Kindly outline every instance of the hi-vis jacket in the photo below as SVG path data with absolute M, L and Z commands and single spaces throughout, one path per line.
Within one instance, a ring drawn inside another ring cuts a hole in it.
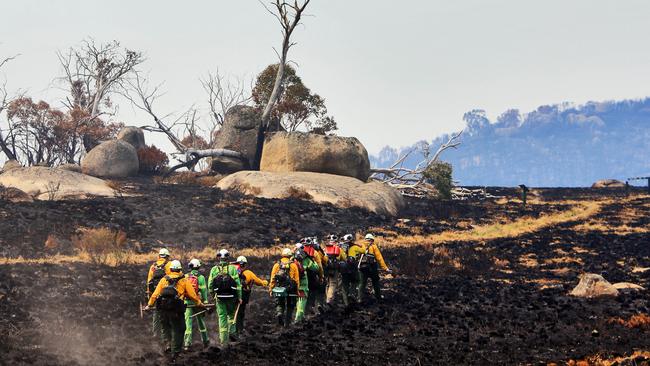
M 359 259 L 361 255 L 367 253 L 371 255 L 375 256 L 376 260 L 380 267 L 384 270 L 389 270 L 378 247 L 374 242 L 368 247 L 364 244 L 358 245 L 360 244 L 355 244 L 351 245 L 348 251 L 348 256 L 353 257 Z
M 184 276 L 182 272 L 173 272 L 168 275 L 172 279 L 180 278 L 176 283 L 175 288 L 180 299 L 184 300 L 188 298 L 198 305 L 204 304 L 194 290 L 193 286 L 191 284 Z M 149 299 L 148 306 L 153 307 L 161 292 L 164 288 L 168 286 L 168 282 L 166 278 L 163 278 L 158 284 L 154 292 Z
M 289 266 L 290 271 L 289 275 L 292 281 L 296 283 L 298 290 L 300 287 L 300 279 L 298 266 L 294 263 L 292 259 L 284 257 L 280 259 L 280 262 L 284 264 L 286 263 L 290 263 L 290 268 Z M 280 264 L 276 262 L 272 268 L 270 281 L 269 288 L 271 292 L 276 285 L 275 277 L 280 269 Z

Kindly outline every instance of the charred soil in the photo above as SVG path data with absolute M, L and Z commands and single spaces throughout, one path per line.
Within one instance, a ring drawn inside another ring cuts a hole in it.
M 179 364 L 347 364 L 469 365 L 562 363 L 598 355 L 609 358 L 650 348 L 650 329 L 626 327 L 612 319 L 650 313 L 649 291 L 627 292 L 610 299 L 581 299 L 567 296 L 583 271 L 601 274 L 611 282 L 632 282 L 648 288 L 650 280 L 650 232 L 650 196 L 638 195 L 629 198 L 614 197 L 603 203 L 599 212 L 587 220 L 571 220 L 523 235 L 476 242 L 462 241 L 446 243 L 441 251 L 436 243 L 383 248 L 384 256 L 397 275 L 382 278 L 385 299 L 380 303 L 368 302 L 347 310 L 339 303 L 295 326 L 283 330 L 275 325 L 271 298 L 261 289 L 255 288 L 247 314 L 247 327 L 242 338 L 228 348 L 194 349 L 180 357 Z M 374 227 L 399 235 L 436 233 L 562 212 L 571 207 L 566 201 L 604 199 L 590 190 L 546 190 L 524 210 L 517 201 L 477 202 L 412 201 L 400 218 L 379 217 L 360 210 L 343 209 L 296 200 L 260 200 L 201 187 L 156 185 L 147 181 L 129 182 L 131 196 L 121 198 L 62 202 L 0 203 L 0 250 L 3 257 L 48 258 L 42 244 L 52 232 L 66 238 L 79 227 L 111 226 L 126 231 L 131 249 L 147 252 L 165 242 L 172 249 L 197 249 L 226 242 L 231 248 L 260 248 L 297 239 L 302 236 L 353 231 Z M 166 362 L 150 332 L 150 316 L 141 319 L 138 308 L 143 296 L 147 264 L 112 267 L 79 262 L 45 263 L 0 264 L 0 354 L 0 363 L 47 365 L 126 364 L 158 365 Z M 266 279 L 274 259 L 249 256 L 252 270 Z M 216 341 L 216 319 L 211 314 L 208 325 L 214 345 Z M 63 253 L 73 253 L 71 246 L 57 249 Z M 502 195 L 514 196 L 515 192 L 501 190 Z M 208 261 L 202 268 L 206 273 L 212 264 Z

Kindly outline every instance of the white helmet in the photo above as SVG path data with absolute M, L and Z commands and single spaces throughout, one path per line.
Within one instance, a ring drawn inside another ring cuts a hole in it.
M 198 259 L 194 258 L 196 259 L 192 259 L 189 263 L 189 268 L 193 269 L 197 269 L 201 267 L 201 263 Z
M 374 241 L 375 239 L 374 235 L 370 233 L 368 233 L 367 235 L 366 233 L 365 240 L 371 241 Z
M 229 251 L 225 249 L 222 249 L 218 252 L 217 257 L 220 258 L 224 259 L 229 257 L 230 255 Z
M 296 243 L 295 245 L 295 249 L 298 250 L 303 248 L 304 246 L 304 244 L 302 243 Z
M 332 243 L 337 242 L 339 238 L 338 237 L 337 235 L 332 234 L 328 236 L 328 239 L 330 243 Z
M 180 261 L 178 260 L 173 260 L 170 265 L 170 270 L 176 272 L 178 272 L 182 270 L 182 266 Z
M 159 250 L 159 257 L 169 257 L 170 255 L 169 249 L 163 248 Z
M 247 264 L 247 258 L 244 256 L 239 256 L 236 261 L 237 263 L 242 264 Z
M 346 242 L 351 242 L 353 239 L 353 235 L 351 234 L 346 234 L 345 236 L 344 234 L 343 241 Z
M 291 249 L 292 248 L 284 248 L 281 253 L 282 257 L 291 257 L 293 253 Z

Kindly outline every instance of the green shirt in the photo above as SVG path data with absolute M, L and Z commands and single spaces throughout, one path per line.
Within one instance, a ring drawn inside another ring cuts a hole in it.
M 300 279 L 300 286 L 299 290 L 306 292 L 308 292 L 308 280 L 307 271 L 313 271 L 318 273 L 320 268 L 316 262 L 312 259 L 309 256 L 302 260 L 302 265 L 304 270 Z
M 208 290 L 206 280 L 204 276 L 200 274 L 199 270 L 191 270 L 190 273 L 185 275 L 187 278 L 190 274 L 196 277 L 198 281 L 198 290 L 197 294 L 201 299 L 203 303 L 208 303 Z M 189 305 L 194 304 L 193 300 L 185 299 L 185 303 Z
M 214 266 L 211 270 L 209 276 L 208 282 L 208 286 L 210 290 L 213 288 L 213 282 L 216 277 L 221 273 L 226 273 L 232 277 L 235 281 L 237 285 L 237 293 L 238 299 L 242 299 L 242 287 L 237 268 L 233 265 L 226 262 L 222 262 Z M 215 296 L 217 294 L 212 294 Z

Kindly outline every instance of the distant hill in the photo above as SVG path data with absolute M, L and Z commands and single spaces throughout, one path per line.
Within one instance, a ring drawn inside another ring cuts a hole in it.
M 642 100 L 628 100 L 617 102 L 591 102 L 578 106 L 566 103 L 555 105 L 545 105 L 530 113 L 522 114 L 515 110 L 506 111 L 494 121 L 490 121 L 483 110 L 474 110 L 463 115 L 467 126 L 462 137 L 462 145 L 456 150 L 447 150 L 441 158 L 454 166 L 454 179 L 465 185 L 513 186 L 524 183 L 530 186 L 551 187 L 590 186 L 594 181 L 605 178 L 624 179 L 631 176 L 650 175 L 650 97 Z M 395 161 L 400 155 L 417 148 L 419 142 L 410 147 L 398 149 L 388 146 L 382 149 L 378 155 L 371 157 L 372 167 L 385 167 Z M 422 153 L 412 153 L 405 165 L 413 167 L 422 159 Z M 435 149 L 449 137 L 441 136 L 432 141 L 431 150 Z

